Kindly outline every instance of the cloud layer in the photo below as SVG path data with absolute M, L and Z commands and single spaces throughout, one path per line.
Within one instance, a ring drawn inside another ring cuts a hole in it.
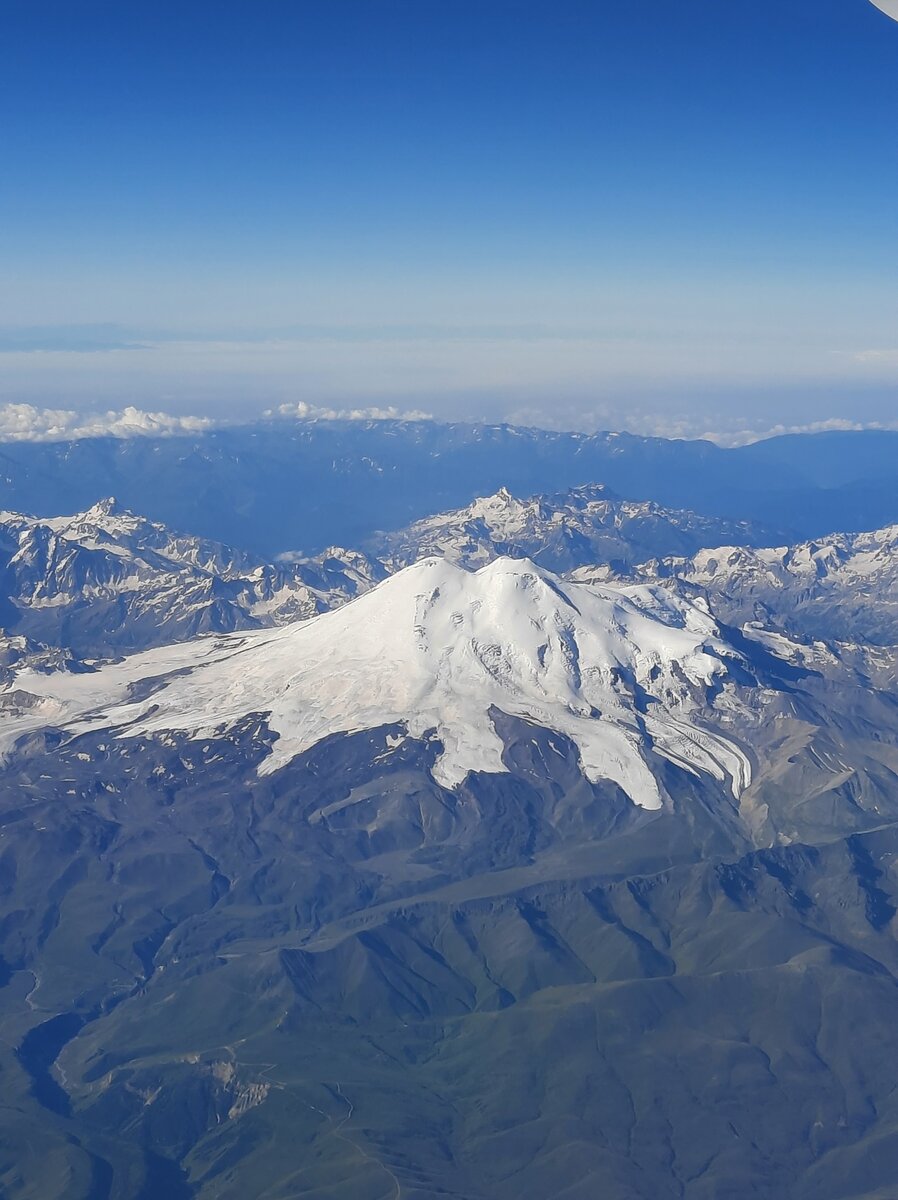
M 0 407 L 0 441 L 55 442 L 107 436 L 122 438 L 145 436 L 163 436 L 203 432 L 215 426 L 213 419 L 194 416 L 177 416 L 161 412 L 146 412 L 130 405 L 121 410 L 92 413 L 80 413 L 73 410 L 41 408 L 28 404 L 8 404 Z
M 283 404 L 274 409 L 265 410 L 264 417 L 290 418 L 301 420 L 334 420 L 367 421 L 389 420 L 412 421 L 433 420 L 433 414 L 416 409 L 402 411 L 395 406 L 379 407 L 359 407 L 348 409 L 339 409 L 316 406 L 303 401 L 295 403 Z
M 750 444 L 780 436 L 796 434 L 808 434 L 828 432 L 858 432 L 868 430 L 893 431 L 898 430 L 898 422 L 887 422 L 877 421 L 861 422 L 843 418 L 832 418 L 824 420 L 794 425 L 778 424 L 764 430 L 750 429 L 721 432 L 707 432 L 701 435 L 703 439 L 712 441 L 721 446 L 729 448 Z
M 253 422 L 145 411 L 132 406 L 101 412 L 78 412 L 74 410 L 42 408 L 24 403 L 0 405 L 0 443 L 29 442 L 61 442 L 95 437 L 134 438 L 201 434 L 220 427 Z M 693 417 L 636 411 L 625 424 L 626 430 L 638 435 L 670 438 L 703 439 L 729 449 L 783 435 L 837 431 L 898 430 L 898 421 L 861 421 L 838 417 L 804 423 L 748 426 L 736 423 L 730 428 L 706 429 Z M 257 421 L 433 421 L 433 415 L 418 409 L 404 410 L 394 406 L 378 407 L 332 408 L 301 401 L 266 410 Z M 609 412 L 580 412 L 560 410 L 551 417 L 544 411 L 532 407 L 509 414 L 513 425 L 590 432 L 602 427 L 611 430 L 620 427 Z
M 101 412 L 78 412 L 74 410 L 42 408 L 26 403 L 0 404 L 0 442 L 58 442 L 96 437 L 130 438 L 135 437 L 162 437 L 201 433 L 237 422 L 198 416 L 144 411 L 133 406 Z M 318 407 L 304 401 L 265 411 L 263 417 L 288 420 L 340 420 L 355 421 L 388 420 L 418 421 L 431 419 L 430 414 L 418 410 L 404 411 L 393 406 L 345 409 Z

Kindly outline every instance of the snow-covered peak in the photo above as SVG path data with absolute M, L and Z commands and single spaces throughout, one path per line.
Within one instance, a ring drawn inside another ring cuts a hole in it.
M 639 805 L 656 809 L 663 799 L 651 760 L 656 753 L 695 773 L 706 773 L 740 791 L 749 776 L 745 756 L 727 739 L 697 725 L 698 711 L 713 715 L 712 693 L 725 688 L 732 655 L 710 616 L 673 594 L 644 586 L 619 589 L 565 583 L 527 560 L 497 559 L 474 574 L 439 558 L 428 558 L 400 572 L 340 610 L 282 629 L 196 642 L 142 654 L 72 682 L 22 673 L 15 687 L 40 699 L 29 711 L 29 729 L 39 720 L 77 730 L 115 727 L 124 736 L 174 730 L 201 737 L 255 713 L 266 713 L 277 739 L 262 769 L 271 772 L 331 735 L 401 723 L 419 739 L 434 732 L 442 746 L 433 775 L 446 786 L 456 786 L 470 771 L 503 772 L 503 744 L 490 716 L 495 709 L 568 736 L 578 747 L 587 778 L 614 780 Z M 150 678 L 163 681 L 148 698 L 128 700 L 130 685 Z
M 84 520 L 93 519 L 99 521 L 109 517 L 131 514 L 119 504 L 115 496 L 110 496 L 101 499 L 83 513 Z
M 528 557 L 555 571 L 566 571 L 587 565 L 611 561 L 639 562 L 653 556 L 693 552 L 701 546 L 718 545 L 731 538 L 754 545 L 766 540 L 761 531 L 743 524 L 703 517 L 690 512 L 665 509 L 653 503 L 622 500 L 602 484 L 589 484 L 559 494 L 517 499 L 506 487 L 489 496 L 477 498 L 465 507 L 425 518 L 398 532 L 383 534 L 369 542 L 368 548 L 394 570 L 436 553 L 468 567 L 477 567 L 501 555 Z
M 78 545 L 128 556 L 148 541 L 159 541 L 165 536 L 171 536 L 164 527 L 125 508 L 112 495 L 94 503 L 82 512 L 75 512 L 71 516 L 22 518 L 33 526 L 50 529 L 61 538 Z

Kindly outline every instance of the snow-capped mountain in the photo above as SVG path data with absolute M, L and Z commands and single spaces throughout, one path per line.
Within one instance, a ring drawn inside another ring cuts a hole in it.
M 312 562 L 274 564 L 207 539 L 179 534 L 119 507 L 113 499 L 107 499 L 76 515 L 42 519 L 0 511 L 0 564 L 4 569 L 5 600 L 0 603 L 0 626 L 49 646 L 66 647 L 85 657 L 99 657 L 188 638 L 202 633 L 272 625 L 313 615 L 367 588 L 382 572 L 362 553 L 333 549 Z
M 591 484 L 557 494 L 518 499 L 505 487 L 462 508 L 425 518 L 400 531 L 369 540 L 366 547 L 393 570 L 437 553 L 465 566 L 480 566 L 499 556 L 528 557 L 550 570 L 561 572 L 596 563 L 637 563 L 652 557 L 693 554 L 698 548 L 728 543 L 753 546 L 772 544 L 776 535 L 758 524 L 703 516 L 690 511 L 668 509 L 649 501 L 625 501 L 601 484 Z
M 701 591 L 721 618 L 738 626 L 752 621 L 770 625 L 802 638 L 890 646 L 898 643 L 898 525 L 857 534 L 834 534 L 826 538 L 790 546 L 757 549 L 741 545 L 723 545 L 714 549 L 703 549 L 688 557 L 668 557 L 621 570 L 605 567 L 574 572 L 576 578 L 602 580 L 637 579 L 655 583 L 671 578 Z
M 269 774 L 331 736 L 401 724 L 413 739 L 434 738 L 439 744 L 433 775 L 445 787 L 455 787 L 470 771 L 504 772 L 503 743 L 492 717 L 494 710 L 562 735 L 578 747 L 584 776 L 613 782 L 640 807 L 657 808 L 663 803 L 657 772 L 660 759 L 721 782 L 737 797 L 751 778 L 747 754 L 721 730 L 736 710 L 734 676 L 745 675 L 745 662 L 724 640 L 709 614 L 664 589 L 597 587 L 565 583 L 527 560 L 498 559 L 474 574 L 441 559 L 427 559 L 402 571 L 342 609 L 274 631 L 205 639 L 140 654 L 86 675 L 47 675 L 25 669 L 6 696 L 5 746 L 24 732 L 52 724 L 71 734 L 107 727 L 128 738 L 178 730 L 199 739 L 263 713 L 276 740 L 261 770 Z

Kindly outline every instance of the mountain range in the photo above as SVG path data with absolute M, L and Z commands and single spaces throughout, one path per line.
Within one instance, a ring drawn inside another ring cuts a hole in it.
M 748 520 L 780 530 L 782 542 L 803 540 L 832 532 L 867 530 L 898 522 L 898 486 L 893 473 L 898 433 L 885 431 L 784 436 L 733 449 L 722 449 L 707 440 L 681 441 L 614 433 L 576 434 L 500 425 L 443 424 L 430 421 L 266 421 L 187 436 L 82 439 L 66 442 L 8 443 L 0 447 L 0 496 L 6 509 L 46 516 L 84 511 L 103 496 L 116 496 L 123 506 L 164 524 L 269 557 L 293 550 L 312 556 L 332 545 L 359 546 L 379 530 L 391 530 L 495 492 L 502 485 L 523 498 L 601 481 L 622 497 L 735 521 Z
M 690 553 L 699 548 L 728 544 L 762 546 L 775 541 L 778 533 L 757 523 L 705 517 L 689 510 L 670 510 L 650 501 L 625 501 L 603 485 L 587 485 L 552 495 L 518 499 L 504 486 L 491 496 L 477 498 L 461 509 L 424 518 L 395 533 L 379 535 L 367 542 L 369 549 L 392 571 L 433 553 L 470 567 L 484 564 L 499 556 L 528 557 L 554 571 L 568 571 L 590 563 L 638 563 L 654 557 Z
M 311 558 L 288 553 L 272 560 L 203 538 L 177 533 L 106 498 L 73 516 L 44 518 L 0 511 L 0 571 L 6 595 L 0 598 L 0 619 L 7 631 L 42 644 L 96 657 L 160 645 L 202 634 L 282 624 L 336 607 L 398 569 L 436 551 L 464 565 L 482 564 L 504 554 L 533 557 L 556 571 L 598 562 L 631 563 L 653 556 L 689 552 L 736 538 L 748 545 L 762 545 L 771 535 L 748 522 L 730 522 L 646 503 L 624 502 L 600 485 L 519 502 L 505 488 L 456 512 L 437 515 L 396 533 L 372 535 L 359 551 L 334 546 Z
M 795 545 L 761 548 L 733 545 L 705 549 L 686 557 L 670 556 L 635 564 L 579 568 L 576 578 L 660 582 L 673 579 L 704 594 L 717 612 L 733 623 L 758 622 L 804 638 L 846 642 L 869 650 L 898 643 L 898 525 L 859 534 L 839 534 Z
M 287 1200 L 596 1200 L 892 1200 L 898 1149 L 898 1032 L 898 739 L 895 527 L 788 538 L 791 517 L 768 525 L 747 508 L 728 516 L 627 499 L 597 483 L 516 498 L 507 486 L 388 531 L 367 511 L 356 548 L 304 552 L 317 538 L 271 539 L 286 555 L 192 533 L 103 499 L 70 516 L 1 514 L 4 594 L 0 648 L 0 1047 L 0 1195 L 15 1200 Z M 832 490 L 854 486 L 843 463 Z
M 210 540 L 177 533 L 120 507 L 113 498 L 105 498 L 83 512 L 68 517 L 40 518 L 0 511 L 0 568 L 5 589 L 0 616 L 8 630 L 43 644 L 66 647 L 77 654 L 98 657 L 188 638 L 204 633 L 265 626 L 308 617 L 365 590 L 385 572 L 364 554 L 333 547 L 313 560 L 272 562 Z

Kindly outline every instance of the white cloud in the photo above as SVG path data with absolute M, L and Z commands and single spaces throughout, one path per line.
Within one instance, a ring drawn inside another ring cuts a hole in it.
M 878 421 L 862 422 L 844 418 L 831 418 L 826 420 L 794 425 L 777 424 L 765 430 L 749 429 L 719 432 L 704 432 L 701 437 L 728 448 L 751 444 L 775 437 L 793 434 L 805 434 L 838 431 L 857 432 L 867 430 L 898 431 L 898 422 L 886 422 Z
M 893 367 L 898 365 L 898 349 L 869 349 L 853 352 L 847 355 L 841 355 L 858 364 L 876 366 L 881 365 Z
M 0 406 L 0 442 L 55 442 L 107 436 L 123 439 L 144 436 L 160 437 L 200 433 L 232 423 L 207 417 L 144 411 L 133 406 L 102 412 L 79 412 L 75 410 L 44 408 L 25 403 L 10 403 Z M 279 405 L 263 413 L 263 417 L 299 420 L 341 420 L 352 421 L 385 420 L 419 421 L 432 419 L 431 414 L 418 410 L 401 410 L 393 406 L 340 409 L 320 407 L 304 402 Z
M 624 430 L 635 435 L 679 439 L 705 439 L 725 448 L 733 448 L 784 435 L 835 431 L 898 430 L 898 421 L 856 419 L 837 417 L 801 423 L 767 425 L 736 416 L 730 424 L 709 428 L 704 422 L 707 414 L 664 413 L 631 407 L 625 420 L 613 404 L 594 405 L 587 409 L 559 404 L 552 411 L 534 405 L 494 416 L 522 426 L 532 426 L 558 431 Z M 0 442 L 57 442 L 104 436 L 124 439 L 143 436 L 158 437 L 195 434 L 234 424 L 234 420 L 146 411 L 130 406 L 117 410 L 88 413 L 73 410 L 43 408 L 24 403 L 0 404 Z M 403 410 L 395 406 L 378 407 L 332 408 L 301 401 L 266 410 L 258 420 L 332 421 L 434 421 L 434 415 L 420 410 Z
M 124 438 L 140 436 L 162 436 L 200 432 L 212 428 L 216 423 L 208 418 L 192 416 L 177 416 L 160 412 L 147 412 L 130 406 L 118 411 L 111 410 L 99 413 L 80 413 L 73 410 L 40 408 L 24 403 L 0 405 L 0 441 L 55 442 L 105 436 Z
M 400 410 L 394 406 L 382 407 L 363 407 L 348 409 L 338 409 L 315 406 L 303 401 L 295 403 L 283 404 L 274 409 L 265 410 L 264 417 L 280 417 L 301 420 L 334 420 L 367 421 L 387 420 L 418 421 L 433 420 L 432 414 L 419 410 Z

